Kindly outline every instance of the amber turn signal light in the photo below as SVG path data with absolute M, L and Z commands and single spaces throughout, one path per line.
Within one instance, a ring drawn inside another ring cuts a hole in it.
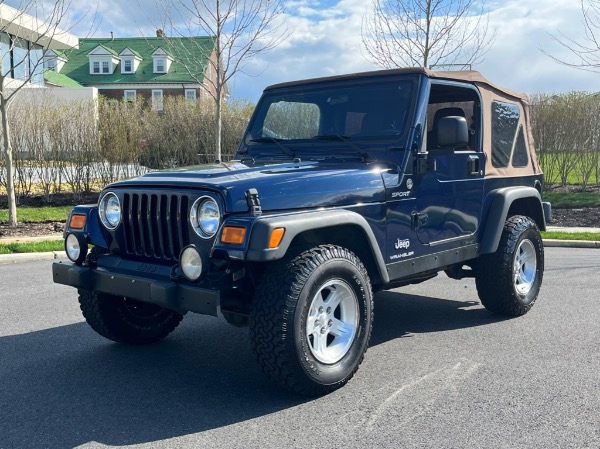
M 83 214 L 73 214 L 71 217 L 69 224 L 69 228 L 74 229 L 83 229 L 85 226 L 87 216 Z
M 244 243 L 246 232 L 246 228 L 243 227 L 225 226 L 222 231 L 221 240 L 222 243 L 240 245 Z
M 269 247 L 270 249 L 277 248 L 281 242 L 285 232 L 285 228 L 275 228 L 271 233 L 270 239 L 269 242 Z

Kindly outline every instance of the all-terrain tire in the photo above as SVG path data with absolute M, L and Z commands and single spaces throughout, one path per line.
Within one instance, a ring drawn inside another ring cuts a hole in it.
M 97 333 L 110 340 L 121 343 L 133 345 L 142 345 L 156 342 L 163 339 L 175 329 L 184 317 L 176 312 L 156 305 L 118 296 L 80 289 L 79 294 L 80 307 L 87 322 Z
M 529 217 L 517 215 L 508 218 L 505 224 L 498 248 L 495 253 L 481 256 L 475 267 L 475 275 L 476 285 L 479 297 L 485 308 L 495 313 L 508 316 L 521 316 L 528 312 L 533 306 L 537 298 L 541 286 L 544 269 L 544 249 L 539 229 L 533 220 Z
M 287 258 L 271 265 L 263 275 L 255 294 L 249 322 L 251 344 L 260 365 L 267 376 L 283 387 L 297 393 L 310 396 L 323 395 L 342 387 L 353 377 L 364 357 L 372 331 L 373 315 L 373 297 L 368 273 L 359 259 L 349 250 L 335 245 L 321 245 Z

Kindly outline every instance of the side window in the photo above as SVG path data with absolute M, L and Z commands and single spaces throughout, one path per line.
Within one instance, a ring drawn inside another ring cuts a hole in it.
M 430 150 L 437 148 L 437 124 L 441 118 L 451 116 L 457 116 L 466 118 L 469 133 L 469 144 L 462 150 L 480 151 L 481 121 L 480 119 L 481 115 L 479 95 L 473 90 L 444 84 L 432 84 L 431 91 L 427 111 L 427 149 Z
M 515 104 L 496 101 L 492 101 L 492 113 L 491 117 L 492 125 L 492 131 L 491 135 L 492 143 L 492 165 L 495 167 L 507 167 L 509 164 L 513 143 L 515 139 L 520 114 L 518 106 Z M 523 137 L 523 147 L 525 142 Z
M 524 134 L 523 127 L 522 124 L 519 128 L 519 130 L 512 160 L 512 167 L 525 167 L 529 164 L 529 159 Z

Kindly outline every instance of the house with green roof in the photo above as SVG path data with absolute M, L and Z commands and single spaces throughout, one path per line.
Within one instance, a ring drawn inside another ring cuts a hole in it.
M 213 68 L 216 64 L 215 38 L 206 36 L 196 37 L 167 37 L 158 29 L 157 37 L 145 38 L 79 38 L 79 48 L 60 52 L 46 53 L 45 58 L 46 69 L 54 71 L 71 79 L 83 86 L 90 86 L 98 89 L 99 94 L 111 99 L 131 101 L 141 100 L 145 101 L 156 109 L 161 110 L 166 96 L 182 96 L 190 100 L 214 97 L 215 74 Z

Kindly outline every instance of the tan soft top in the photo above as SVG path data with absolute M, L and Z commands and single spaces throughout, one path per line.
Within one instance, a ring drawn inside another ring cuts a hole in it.
M 313 84 L 366 78 L 395 76 L 399 75 L 416 74 L 424 75 L 434 79 L 465 82 L 472 84 L 477 87 L 480 93 L 485 111 L 483 125 L 483 147 L 486 154 L 486 177 L 500 177 L 521 176 L 541 173 L 535 150 L 534 142 L 530 124 L 529 100 L 527 95 L 493 84 L 477 71 L 434 71 L 423 68 L 403 68 L 399 69 L 382 70 L 318 78 L 282 83 L 267 87 L 265 91 L 281 88 L 294 87 Z M 518 105 L 520 111 L 519 126 L 523 127 L 529 155 L 529 162 L 527 166 L 521 167 L 513 167 L 511 163 L 506 167 L 493 167 L 492 162 L 492 125 L 489 110 L 493 101 L 501 101 L 512 102 Z
M 402 68 L 400 69 L 393 69 L 372 71 L 309 79 L 280 83 L 269 86 L 264 90 L 298 86 L 306 84 L 321 83 L 342 80 L 349 80 L 370 77 L 381 77 L 410 74 L 423 74 L 431 78 L 443 79 L 453 81 L 469 82 L 485 89 L 490 89 L 498 91 L 508 96 L 528 102 L 528 98 L 525 94 L 513 91 L 493 84 L 477 71 L 433 71 L 429 69 L 421 68 Z

